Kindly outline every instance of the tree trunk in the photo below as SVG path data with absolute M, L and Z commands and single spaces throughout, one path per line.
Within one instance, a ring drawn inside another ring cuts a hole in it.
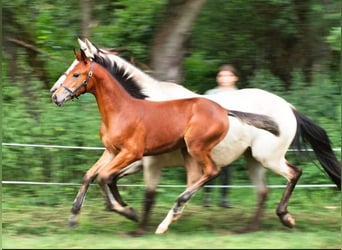
M 182 69 L 182 63 L 186 49 L 186 43 L 189 37 L 191 27 L 201 8 L 205 2 L 205 0 L 169 0 L 164 16 L 163 21 L 152 42 L 150 60 L 150 64 L 154 72 L 154 75 L 157 79 L 172 82 L 181 83 L 183 78 Z
M 91 11 L 90 0 L 82 0 L 80 1 L 82 17 L 81 26 L 81 36 L 87 38 L 89 37 L 89 30 L 91 18 Z

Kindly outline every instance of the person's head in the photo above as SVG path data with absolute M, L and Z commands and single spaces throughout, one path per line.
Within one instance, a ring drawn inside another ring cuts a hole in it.
M 238 76 L 237 76 L 235 68 L 231 65 L 225 64 L 227 65 L 223 65 L 220 67 L 216 76 L 216 81 L 219 86 L 225 88 L 235 87 L 236 82 L 238 81 Z

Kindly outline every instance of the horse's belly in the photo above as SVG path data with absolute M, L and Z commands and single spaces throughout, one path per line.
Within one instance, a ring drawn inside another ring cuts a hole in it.
M 242 124 L 235 118 L 231 118 L 229 130 L 227 134 L 223 140 L 218 144 L 214 148 L 211 155 L 213 160 L 218 167 L 222 167 L 227 165 L 231 163 L 241 156 L 248 147 L 251 146 L 252 137 L 250 135 L 250 130 L 247 125 Z M 176 150 L 171 152 L 152 156 L 143 156 L 143 165 L 146 166 L 146 170 L 150 171 L 150 169 L 159 169 L 168 166 L 168 167 L 177 166 L 184 166 L 184 161 L 180 150 Z

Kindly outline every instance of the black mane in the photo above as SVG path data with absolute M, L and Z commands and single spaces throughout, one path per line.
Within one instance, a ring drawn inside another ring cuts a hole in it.
M 112 62 L 105 58 L 101 57 L 95 54 L 93 60 L 97 63 L 99 64 L 109 71 L 112 76 L 118 81 L 131 96 L 138 99 L 144 99 L 148 97 L 149 96 L 145 95 L 140 87 L 134 79 L 135 78 L 128 76 L 130 75 L 125 74 L 125 69 L 123 68 L 118 67 L 115 62 Z

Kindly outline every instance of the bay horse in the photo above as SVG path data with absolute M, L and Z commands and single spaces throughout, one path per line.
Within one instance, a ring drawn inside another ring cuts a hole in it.
M 248 232 L 257 230 L 260 225 L 263 209 L 268 193 L 264 167 L 277 170 L 275 172 L 283 176 L 288 180 L 287 187 L 276 211 L 281 222 L 286 226 L 292 228 L 295 224 L 294 219 L 285 220 L 288 215 L 287 206 L 291 193 L 300 175 L 301 171 L 286 161 L 285 155 L 291 144 L 300 148 L 303 141 L 311 146 L 323 168 L 333 182 L 340 190 L 340 164 L 333 151 L 328 135 L 324 129 L 300 112 L 291 104 L 282 98 L 269 92 L 259 89 L 242 89 L 223 94 L 205 95 L 200 95 L 189 90 L 178 84 L 160 81 L 152 77 L 117 55 L 107 50 L 98 48 L 87 39 L 83 41 L 78 39 L 79 44 L 88 56 L 105 67 L 116 77 L 126 75 L 135 80 L 129 85 L 122 85 L 130 94 L 136 98 L 159 101 L 202 96 L 217 102 L 226 108 L 232 108 L 239 110 L 267 115 L 273 118 L 278 124 L 280 132 L 278 137 L 270 141 L 267 136 L 257 135 L 258 131 L 250 131 L 246 133 L 246 127 L 238 123 L 230 127 L 230 134 L 249 136 L 254 141 L 254 145 L 247 150 L 242 142 L 231 138 L 230 142 L 226 144 L 230 152 L 235 152 L 231 159 L 224 158 L 222 154 L 213 154 L 213 160 L 225 162 L 225 165 L 230 163 L 242 155 L 245 157 L 250 177 L 255 187 L 258 196 L 256 210 L 250 224 L 240 231 Z M 142 161 L 133 162 L 134 168 L 129 168 L 131 172 L 125 173 L 128 174 L 143 167 L 146 188 L 143 215 L 142 219 L 134 233 L 141 234 L 146 230 L 149 220 L 150 213 L 155 200 L 156 189 L 158 185 L 162 168 L 168 166 L 180 166 L 183 161 L 179 150 L 156 156 L 144 156 Z M 65 78 L 63 74 L 50 90 L 52 94 L 61 84 Z M 187 183 L 191 182 L 192 178 L 187 171 Z M 72 69 L 77 60 L 76 59 L 66 72 Z M 295 173 L 290 175 L 285 173 L 287 170 Z
M 226 149 L 226 147 L 219 146 L 226 137 L 230 123 L 227 115 L 233 116 L 248 127 L 260 130 L 260 133 L 267 133 L 271 137 L 277 137 L 279 133 L 277 124 L 267 116 L 237 111 L 227 110 L 220 105 L 206 98 L 197 97 L 165 101 L 151 101 L 132 97 L 112 75 L 109 71 L 95 61 L 89 59 L 81 49 L 81 53 L 75 52 L 77 63 L 73 63 L 73 68 L 66 74 L 63 82 L 52 94 L 52 101 L 60 107 L 68 101 L 88 92 L 95 96 L 101 117 L 100 137 L 105 149 L 101 157 L 87 172 L 83 179 L 81 187 L 74 201 L 70 222 L 74 223 L 82 205 L 89 185 L 96 177 L 106 200 L 107 208 L 134 219 L 135 213 L 122 200 L 116 186 L 117 179 L 131 167 L 131 163 L 141 159 L 147 155 L 156 155 L 180 149 L 184 160 L 185 168 L 189 171 L 193 165 L 200 168 L 200 173 L 178 198 L 162 223 L 157 229 L 156 233 L 163 233 L 167 231 L 169 225 L 180 217 L 186 202 L 204 185 L 219 174 L 222 163 L 212 159 L 211 155 L 214 148 L 229 157 L 230 151 L 223 152 L 221 148 Z M 125 80 L 129 81 L 131 77 L 127 76 Z

